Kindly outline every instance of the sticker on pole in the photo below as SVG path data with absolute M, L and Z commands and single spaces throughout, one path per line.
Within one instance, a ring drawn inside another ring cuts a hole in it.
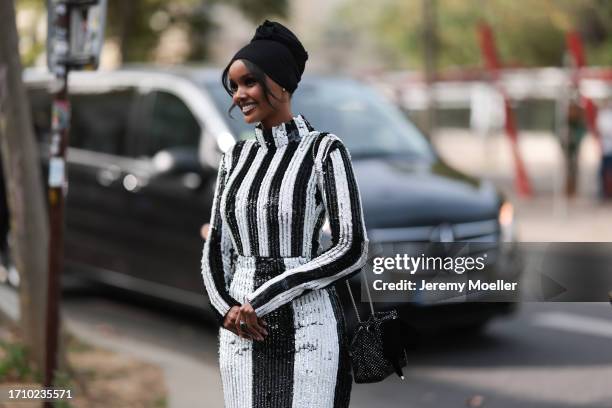
M 64 159 L 56 157 L 52 157 L 49 162 L 49 180 L 48 178 L 49 187 L 60 187 L 63 185 L 65 176 L 65 163 Z

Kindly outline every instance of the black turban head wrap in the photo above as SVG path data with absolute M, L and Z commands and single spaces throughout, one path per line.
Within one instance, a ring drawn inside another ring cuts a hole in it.
M 240 59 L 248 60 L 256 65 L 274 81 L 292 94 L 297 87 L 305 68 L 305 64 L 308 58 L 308 54 L 299 40 L 289 29 L 279 23 L 267 20 L 257 28 L 254 36 L 249 43 L 237 52 L 226 67 L 226 71 L 234 61 Z

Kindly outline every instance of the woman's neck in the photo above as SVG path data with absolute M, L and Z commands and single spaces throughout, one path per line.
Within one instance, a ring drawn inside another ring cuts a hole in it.
M 272 128 L 286 122 L 290 121 L 294 117 L 291 111 L 292 110 L 288 110 L 281 113 L 281 112 L 273 117 L 267 118 L 261 121 L 263 129 L 267 129 Z

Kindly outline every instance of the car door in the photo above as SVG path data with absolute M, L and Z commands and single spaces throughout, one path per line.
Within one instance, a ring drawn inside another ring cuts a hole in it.
M 101 89 L 89 88 L 85 90 L 73 89 L 70 96 L 72 111 L 67 165 L 69 185 L 66 206 L 66 227 L 65 254 L 68 264 L 79 264 L 81 273 L 96 273 L 96 277 L 116 283 L 120 278 L 117 273 L 130 274 L 129 258 L 131 250 L 131 223 L 126 209 L 127 205 L 126 175 L 131 174 L 139 167 L 139 162 L 128 154 L 132 135 L 131 131 L 137 93 L 133 87 L 124 87 L 119 89 Z
M 203 241 L 200 235 L 201 226 L 209 221 L 216 178 L 216 171 L 204 170 L 198 158 L 198 150 L 203 132 L 203 125 L 177 94 L 163 90 L 151 90 L 142 97 L 135 155 L 140 159 L 150 161 L 151 173 L 144 178 L 133 177 L 140 188 L 133 189 L 129 197 L 129 214 L 137 226 L 134 231 L 134 254 L 132 267 L 142 278 L 162 285 L 160 289 L 167 295 L 179 293 L 172 288 L 201 293 L 202 289 L 200 264 Z

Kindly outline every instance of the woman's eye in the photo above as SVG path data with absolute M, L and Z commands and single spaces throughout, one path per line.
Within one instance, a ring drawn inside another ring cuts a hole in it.
M 252 78 L 247 78 L 245 81 L 245 85 L 250 86 L 252 86 L 256 84 L 256 81 Z

